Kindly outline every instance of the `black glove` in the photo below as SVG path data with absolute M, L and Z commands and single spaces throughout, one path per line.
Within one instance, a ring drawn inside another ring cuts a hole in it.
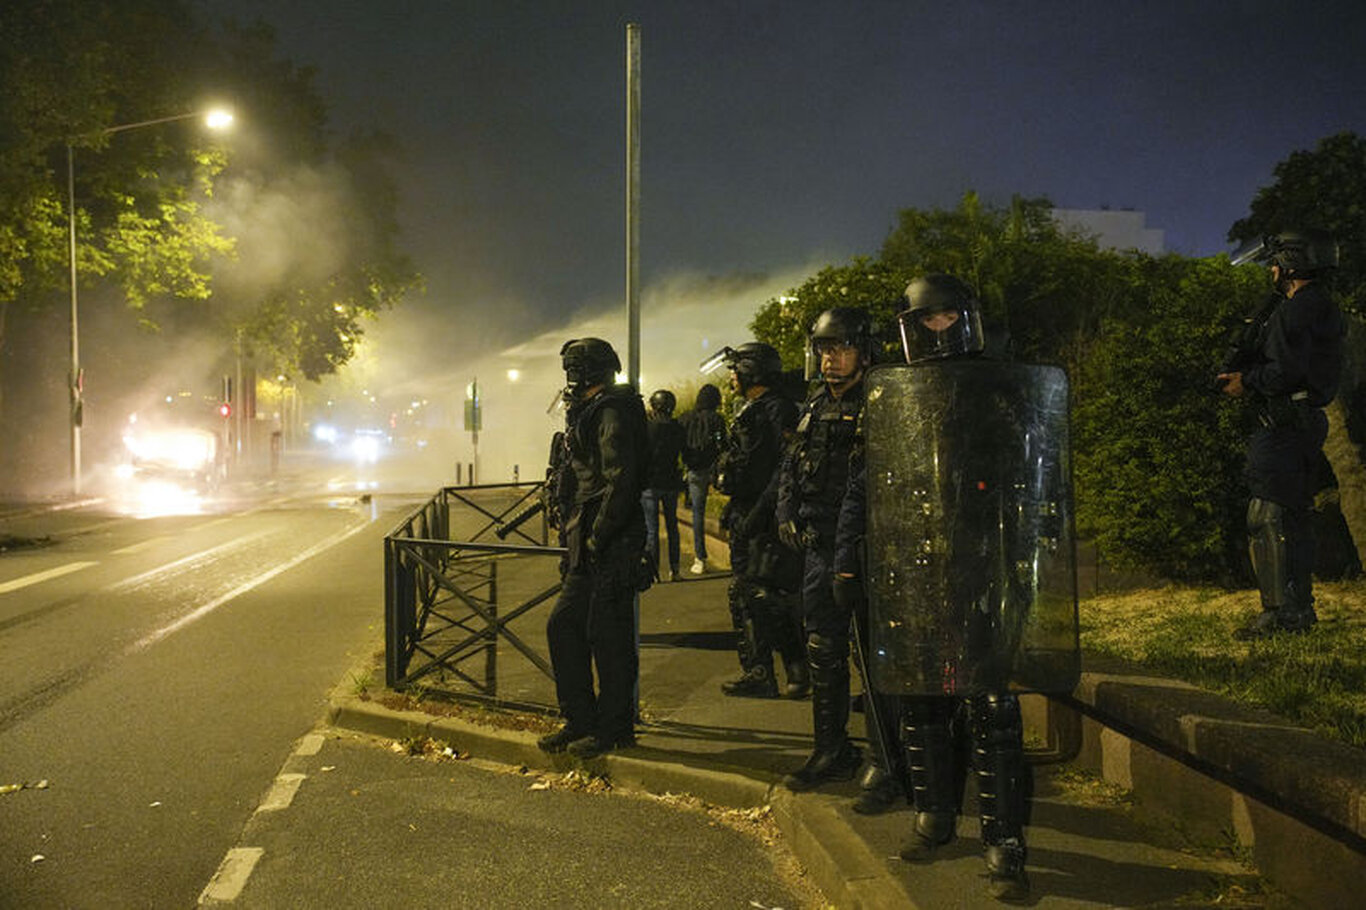
M 833 576 L 832 587 L 832 592 L 835 603 L 841 610 L 850 612 L 861 609 L 865 596 L 862 580 L 856 576 L 838 575 Z

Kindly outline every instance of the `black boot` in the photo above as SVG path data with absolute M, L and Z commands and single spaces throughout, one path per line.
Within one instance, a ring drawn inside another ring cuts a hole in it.
M 905 797 L 905 792 L 899 780 L 883 768 L 877 760 L 873 759 L 862 776 L 860 793 L 853 802 L 852 809 L 857 813 L 867 815 L 880 814 L 892 808 Z
M 567 724 L 559 730 L 539 738 L 537 744 L 542 751 L 553 754 L 563 752 L 572 743 L 588 735 L 586 731 L 574 728 Z
M 849 690 L 848 648 L 846 643 L 834 641 L 812 634 L 808 645 L 812 682 L 812 700 L 815 749 L 804 765 L 784 779 L 784 785 L 794 792 L 805 792 L 828 782 L 852 780 L 862 762 L 861 751 L 849 741 L 847 733 Z
M 756 664 L 737 679 L 722 683 L 721 688 L 724 695 L 735 697 L 772 698 L 778 697 L 778 690 L 772 667 Z
M 1023 845 L 1007 843 L 986 846 L 985 859 L 988 871 L 988 888 L 992 897 L 1003 902 L 1012 903 L 1028 901 L 1030 889 L 1025 869 L 1025 853 Z
M 908 777 L 916 812 L 910 836 L 901 846 L 900 857 L 909 862 L 928 862 L 935 858 L 937 849 L 954 838 L 958 805 L 951 719 L 957 705 L 954 699 L 937 697 L 906 698 L 901 731 Z
M 879 814 L 891 808 L 906 796 L 904 760 L 898 736 L 900 706 L 898 697 L 882 694 L 865 695 L 864 721 L 870 748 L 869 765 L 862 778 L 862 791 L 853 804 L 853 811 L 862 814 Z M 874 710 L 866 710 L 870 703 Z
M 936 859 L 938 848 L 950 842 L 954 838 L 957 816 L 955 812 L 927 812 L 917 811 L 914 816 L 910 837 L 902 843 L 898 854 L 904 861 L 916 863 L 925 863 Z
M 801 699 L 807 697 L 811 690 L 811 677 L 806 655 L 802 654 L 798 659 L 783 658 L 787 679 L 787 683 L 784 694 L 789 699 Z

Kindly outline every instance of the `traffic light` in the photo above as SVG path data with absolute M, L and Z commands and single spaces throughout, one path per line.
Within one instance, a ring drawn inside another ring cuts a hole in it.
M 232 412 L 232 408 L 230 404 L 225 401 L 218 406 L 218 413 L 225 419 L 230 417 Z

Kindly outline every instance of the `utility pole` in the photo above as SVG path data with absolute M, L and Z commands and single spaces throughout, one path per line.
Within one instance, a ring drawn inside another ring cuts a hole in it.
M 640 25 L 635 23 L 627 23 L 627 96 L 626 113 L 627 151 L 626 172 L 626 290 L 628 313 L 628 382 L 639 390 L 641 357 L 640 342 L 639 250 L 640 182 Z

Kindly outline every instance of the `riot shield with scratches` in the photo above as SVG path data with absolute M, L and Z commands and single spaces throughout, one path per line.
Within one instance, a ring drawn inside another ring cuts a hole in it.
M 867 401 L 863 417 L 867 492 L 866 558 L 870 619 L 870 670 L 875 690 L 902 695 L 969 695 L 993 691 L 1070 691 L 1079 677 L 1076 572 L 1069 455 L 1068 382 L 1063 369 L 974 358 L 872 368 L 867 377 Z

